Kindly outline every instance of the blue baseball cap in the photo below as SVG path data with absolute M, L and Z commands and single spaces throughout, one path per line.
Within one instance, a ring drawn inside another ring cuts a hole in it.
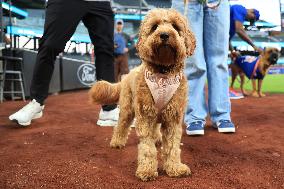
M 256 9 L 254 9 L 255 20 L 257 20 L 255 21 L 259 20 L 260 14 L 258 10 Z

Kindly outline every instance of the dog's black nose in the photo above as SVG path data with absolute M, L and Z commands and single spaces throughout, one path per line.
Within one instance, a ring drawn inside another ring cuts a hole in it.
M 169 34 L 165 32 L 163 32 L 160 34 L 160 38 L 165 41 L 169 39 Z

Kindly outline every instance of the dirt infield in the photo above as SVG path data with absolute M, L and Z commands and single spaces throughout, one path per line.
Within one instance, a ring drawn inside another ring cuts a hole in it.
M 11 188 L 97 188 L 108 189 L 121 188 L 125 189 L 132 188 L 177 188 L 220 189 L 225 188 L 244 189 L 267 188 L 276 189 L 284 188 L 284 95 L 271 95 L 265 98 L 249 98 L 232 101 L 232 118 L 237 128 L 237 134 L 220 134 L 208 124 L 205 131 L 205 136 L 199 137 L 189 137 L 184 134 L 182 140 L 182 161 L 191 167 L 192 177 L 182 178 L 169 178 L 159 167 L 159 176 L 156 181 L 144 183 L 137 179 L 135 175 L 137 156 L 137 145 L 138 141 L 133 129 L 127 145 L 124 150 L 110 149 L 109 144 L 113 128 L 107 127 L 98 127 L 96 124 L 99 108 L 90 106 L 87 100 L 87 91 L 79 91 L 50 97 L 47 101 L 43 118 L 35 121 L 30 127 L 20 128 L 13 123 L 9 122 L 7 116 L 25 103 L 21 102 L 6 102 L 0 105 L 0 189 Z

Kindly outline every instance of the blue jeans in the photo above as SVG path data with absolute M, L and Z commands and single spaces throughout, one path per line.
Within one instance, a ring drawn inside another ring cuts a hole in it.
M 231 120 L 230 118 L 231 106 L 229 98 L 228 69 L 227 61 L 228 55 L 230 11 L 228 0 L 223 0 L 220 5 L 216 10 L 210 9 L 206 7 L 194 0 L 190 0 L 188 6 L 187 18 L 188 18 L 190 27 L 195 35 L 197 42 L 197 46 L 194 55 L 186 60 L 186 67 L 185 72 L 187 76 L 189 88 L 188 95 L 189 93 L 189 101 L 185 117 L 186 123 L 190 123 L 198 120 L 205 121 L 208 110 L 212 122 L 215 123 L 221 120 Z M 183 14 L 184 12 L 184 1 L 180 0 L 172 0 L 172 7 Z M 208 103 L 206 102 L 205 89 L 206 77 L 208 84 Z

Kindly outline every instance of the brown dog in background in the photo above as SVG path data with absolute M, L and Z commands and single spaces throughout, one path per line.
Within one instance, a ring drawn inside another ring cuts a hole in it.
M 262 93 L 262 82 L 270 66 L 276 64 L 280 56 L 280 52 L 277 48 L 269 47 L 270 48 L 265 48 L 261 55 L 257 57 L 247 56 L 234 55 L 232 59 L 232 63 L 230 65 L 231 70 L 232 74 L 231 89 L 233 89 L 234 83 L 235 80 L 238 75 L 240 76 L 240 84 L 241 92 L 242 92 L 244 96 L 248 96 L 248 94 L 244 89 L 245 76 L 246 76 L 250 79 L 252 79 L 252 84 L 253 90 L 251 94 L 252 96 L 257 97 L 263 97 L 266 95 Z M 252 68 L 248 69 L 243 66 L 245 61 L 248 61 L 248 65 Z M 258 80 L 258 85 L 256 88 L 256 81 L 254 80 Z M 252 64 L 254 63 L 256 64 L 253 68 Z M 253 70 L 251 69 L 254 68 Z

